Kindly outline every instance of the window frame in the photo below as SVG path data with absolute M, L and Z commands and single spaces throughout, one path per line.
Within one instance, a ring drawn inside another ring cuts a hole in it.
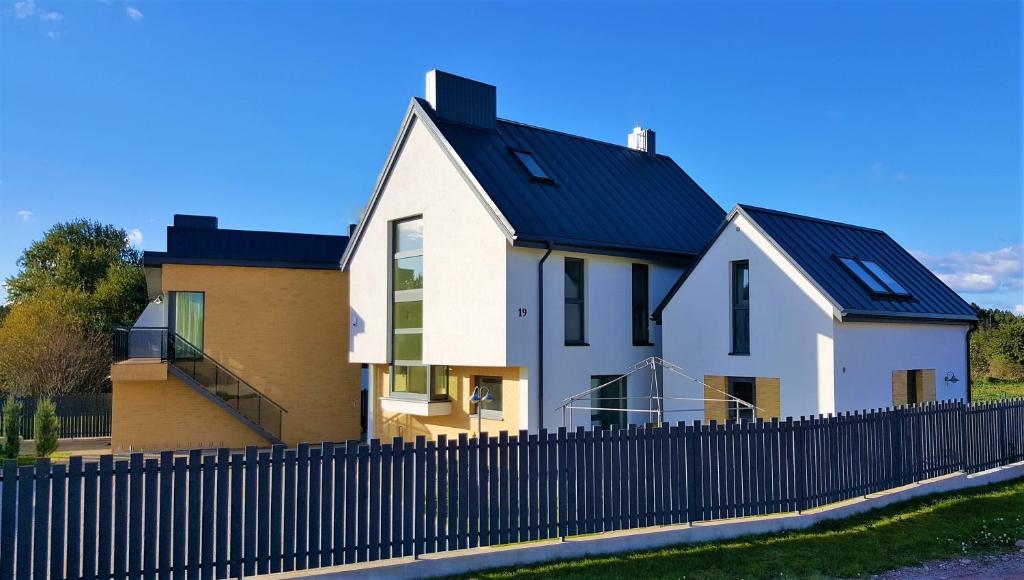
M 498 384 L 499 394 L 502 396 L 498 400 L 499 408 L 495 409 L 486 409 L 479 403 L 470 402 L 470 417 L 491 420 L 503 420 L 504 386 L 504 378 L 499 376 L 491 375 L 474 375 L 470 395 L 480 384 L 480 380 L 495 380 Z M 491 393 L 495 392 L 492 389 Z
M 587 332 L 586 293 L 586 264 L 583 258 L 565 257 L 563 261 L 563 285 L 568 275 L 569 264 L 579 264 L 578 297 L 567 297 L 563 288 L 563 336 L 565 346 L 589 346 L 586 340 Z M 569 320 L 569 310 L 567 306 L 571 304 L 579 306 L 579 321 L 580 335 L 578 339 L 570 339 L 566 333 Z
M 757 417 L 756 409 L 757 401 L 757 383 L 755 377 L 735 376 L 729 376 L 727 384 L 727 391 L 730 396 L 740 398 L 735 395 L 734 383 L 749 383 L 751 386 L 752 401 L 745 401 L 753 406 L 749 409 L 745 408 L 741 409 L 730 400 L 728 401 L 727 416 L 728 420 L 737 421 L 744 420 L 751 421 L 755 421 Z M 745 413 L 750 413 L 750 417 L 741 417 L 740 412 Z
M 738 260 L 730 262 L 730 288 L 729 292 L 730 308 L 730 355 L 736 355 L 745 356 L 750 354 L 751 333 L 750 314 L 750 273 L 749 260 Z M 746 343 L 745 348 L 737 342 L 737 312 L 746 312 Z M 738 273 L 741 269 L 746 271 L 747 277 L 747 296 L 745 301 L 740 300 L 740 289 Z
M 915 299 L 905 285 L 898 280 L 876 260 L 836 254 L 834 258 L 858 284 L 868 292 L 873 299 L 900 301 L 914 301 Z M 894 284 L 901 288 L 902 292 L 895 289 L 870 267 L 869 263 L 890 278 Z M 860 274 L 857 268 L 870 278 L 866 281 Z M 881 290 L 872 287 L 872 282 L 879 286 Z
M 520 149 L 509 148 L 509 151 L 523 169 L 528 175 L 530 180 L 536 182 L 544 184 L 553 185 L 556 183 L 545 168 L 541 166 L 537 159 L 531 152 Z M 527 159 L 544 175 L 538 175 L 526 160 Z
M 632 341 L 634 346 L 654 346 L 651 340 L 650 325 L 650 268 L 648 264 L 642 263 L 633 263 L 631 269 L 632 307 L 631 311 L 632 319 Z M 638 273 L 642 282 L 642 290 L 638 294 Z
M 595 415 L 618 413 L 621 419 L 621 424 L 605 426 L 602 422 L 601 429 L 624 429 L 629 426 L 628 401 L 629 396 L 628 387 L 628 378 L 624 375 L 591 375 L 592 384 L 596 379 L 597 386 L 606 385 L 602 388 L 610 387 L 613 382 L 621 382 L 621 396 L 617 397 L 623 406 L 619 411 L 608 411 L 591 409 L 590 414 L 590 426 L 594 426 Z M 599 391 L 592 391 L 590 401 L 592 407 L 605 407 L 600 401 L 609 397 L 597 397 L 596 403 L 594 395 L 599 393 Z

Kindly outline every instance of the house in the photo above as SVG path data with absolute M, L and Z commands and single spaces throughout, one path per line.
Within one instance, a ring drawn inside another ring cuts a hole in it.
M 427 74 L 426 99 L 412 99 L 362 219 L 356 228 L 341 262 L 350 279 L 351 334 L 347 352 L 351 362 L 370 365 L 370 433 L 375 437 L 453 434 L 480 427 L 485 431 L 555 428 L 563 425 L 562 400 L 576 392 L 612 381 L 603 391 L 607 409 L 575 414 L 574 424 L 611 426 L 650 421 L 650 416 L 619 411 L 633 393 L 649 393 L 649 380 L 616 379 L 629 365 L 661 353 L 662 336 L 649 319 L 651 307 L 659 302 L 713 234 L 726 213 L 672 159 L 656 152 L 654 131 L 637 128 L 628 138 L 628 145 L 616 145 L 496 117 L 496 87 L 439 71 Z M 472 393 L 489 394 L 478 406 Z
M 784 417 L 872 409 L 937 400 L 964 399 L 969 395 L 967 333 L 976 319 L 974 309 L 883 231 L 741 205 L 731 211 L 693 266 L 683 274 L 653 314 L 662 327 L 665 358 L 683 367 L 695 382 L 666 373 L 665 393 L 703 397 L 703 411 L 679 419 L 725 420 L 739 416 Z M 745 409 L 726 400 L 725 393 L 753 404 L 756 409 Z
M 113 385 L 112 447 L 116 450 L 150 450 L 221 446 L 237 448 L 249 445 L 347 440 L 360 438 L 360 367 L 345 360 L 348 349 L 348 275 L 339 268 L 348 237 L 220 229 L 216 217 L 175 215 L 174 225 L 167 228 L 167 252 L 145 252 L 144 261 L 149 295 L 152 300 L 133 327 L 121 335 L 111 373 Z

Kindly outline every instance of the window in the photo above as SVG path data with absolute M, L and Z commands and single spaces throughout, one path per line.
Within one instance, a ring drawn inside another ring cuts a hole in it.
M 424 280 L 423 257 L 423 222 L 421 217 L 395 222 L 393 226 L 392 285 L 392 353 L 391 394 L 402 397 L 436 399 L 445 399 L 448 395 L 447 367 L 428 367 L 422 363 L 423 335 L 423 288 Z
M 485 418 L 502 420 L 502 407 L 503 403 L 502 384 L 502 380 L 500 377 L 478 376 L 474 380 L 474 389 L 480 389 L 481 395 L 485 390 L 489 393 L 493 400 L 477 404 L 471 402 L 471 414 L 476 415 L 482 407 L 481 417 Z
M 749 284 L 749 265 L 746 260 L 732 263 L 732 298 L 732 349 L 730 354 L 749 354 L 750 350 Z
M 637 346 L 645 346 L 650 345 L 649 320 L 649 267 L 645 264 L 632 264 L 632 332 L 633 344 Z
M 909 370 L 897 370 L 892 372 L 892 397 L 894 406 L 917 404 L 936 400 L 936 369 L 911 369 Z
M 591 426 L 601 427 L 602 429 L 627 427 L 627 414 L 625 410 L 627 397 L 627 382 L 625 377 L 614 375 L 591 376 L 591 389 L 598 389 L 591 392 Z
M 751 405 L 756 405 L 755 382 L 754 378 L 734 377 L 729 377 L 729 394 L 734 397 Z M 728 404 L 729 406 L 729 419 L 734 420 L 755 420 L 755 409 L 738 403 L 731 399 Z
M 512 150 L 512 152 L 516 158 L 527 171 L 533 179 L 549 182 L 553 182 L 553 181 L 535 160 L 531 154 L 523 151 L 516 150 Z
M 578 345 L 585 344 L 585 317 L 584 264 L 583 260 L 574 258 L 566 258 L 564 262 L 565 275 L 564 286 L 564 327 L 565 345 Z
M 836 257 L 857 280 L 863 284 L 876 297 L 884 298 L 889 297 L 910 297 L 910 293 L 884 269 L 874 261 L 847 257 Z
M 183 340 L 174 340 L 175 358 L 197 358 L 201 356 L 204 350 L 204 302 L 205 296 L 203 292 L 183 292 L 179 291 L 173 293 L 173 298 L 171 302 L 173 327 L 171 331 Z

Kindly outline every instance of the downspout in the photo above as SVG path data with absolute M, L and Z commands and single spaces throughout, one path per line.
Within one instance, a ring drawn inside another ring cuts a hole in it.
M 966 367 L 965 371 L 967 402 L 969 405 L 972 401 L 972 388 L 971 365 L 970 341 L 972 333 L 977 329 L 977 323 L 971 323 L 966 334 L 965 347 L 965 351 Z
M 538 331 L 538 392 L 537 401 L 538 423 L 538 433 L 543 427 L 543 417 L 544 407 L 543 403 L 544 387 L 544 271 L 543 267 L 552 250 L 552 245 L 548 241 L 546 252 L 540 260 L 538 264 L 538 289 L 539 303 L 538 314 L 539 318 Z

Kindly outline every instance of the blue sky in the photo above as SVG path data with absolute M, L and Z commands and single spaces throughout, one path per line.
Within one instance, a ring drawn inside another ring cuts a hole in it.
M 340 234 L 359 217 L 411 96 L 422 96 L 425 71 L 435 67 L 497 85 L 500 116 L 623 144 L 638 121 L 657 130 L 659 151 L 670 155 L 725 208 L 743 202 L 885 229 L 970 300 L 986 305 L 1024 310 L 1021 264 L 1023 228 L 1021 4 L 1013 2 L 797 3 L 520 4 L 268 2 L 179 3 L 57 2 L 23 0 L 0 3 L 0 279 L 13 274 L 20 251 L 58 221 L 84 216 L 124 227 L 144 249 L 164 249 L 164 228 L 176 213 L 216 214 L 224 227 Z

